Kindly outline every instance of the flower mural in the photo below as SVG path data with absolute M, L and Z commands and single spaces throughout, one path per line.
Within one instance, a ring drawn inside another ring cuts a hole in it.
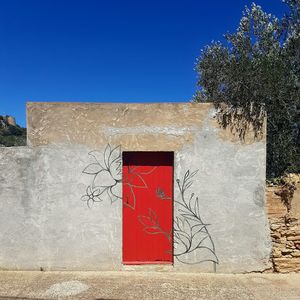
M 96 202 L 101 202 L 104 197 L 108 197 L 113 204 L 117 199 L 122 199 L 122 169 L 121 146 L 113 147 L 108 144 L 103 152 L 96 150 L 89 152 L 89 154 L 93 160 L 82 172 L 83 173 L 92 176 L 92 181 L 86 190 L 86 194 L 81 197 L 81 200 L 87 202 L 89 207 Z M 136 203 L 135 189 L 144 189 L 148 188 L 147 184 L 144 178 L 144 175 L 150 175 L 157 167 L 148 168 L 145 171 L 143 166 L 127 166 L 123 175 L 123 183 L 125 188 L 129 188 L 130 192 L 123 202 L 124 205 L 134 210 Z
M 193 193 L 189 191 L 193 184 L 193 180 L 198 171 L 191 172 L 187 170 L 182 179 L 176 179 L 177 186 L 179 190 L 179 198 L 174 199 L 175 207 L 175 216 L 172 230 L 167 231 L 163 229 L 155 211 L 149 207 L 147 215 L 138 215 L 138 221 L 142 225 L 142 229 L 146 234 L 153 235 L 161 234 L 170 242 L 170 248 L 166 252 L 172 254 L 180 262 L 186 264 L 198 264 L 206 262 L 212 263 L 214 271 L 216 272 L 216 267 L 219 262 L 213 240 L 208 228 L 209 224 L 203 222 L 200 212 L 199 198 Z M 136 210 L 136 189 L 148 189 L 147 176 L 155 171 L 157 167 L 125 165 L 122 172 L 121 146 L 112 147 L 108 144 L 103 152 L 95 150 L 89 153 L 93 161 L 81 172 L 91 176 L 91 184 L 87 186 L 85 194 L 80 198 L 90 207 L 97 202 L 102 202 L 105 197 L 110 199 L 111 203 L 122 198 L 122 178 L 123 180 L 123 189 L 128 189 L 123 200 L 123 205 L 133 210 Z M 156 199 L 171 201 L 173 197 L 167 195 L 162 187 L 156 186 L 155 191 Z M 172 250 L 172 233 L 173 235 L 174 248 Z
M 86 190 L 86 194 L 81 197 L 81 200 L 87 203 L 88 207 L 91 207 L 92 204 L 96 202 L 101 202 L 102 200 L 100 196 L 102 192 L 101 191 L 100 189 L 96 189 L 92 190 L 91 186 L 88 186 Z
M 126 167 L 125 171 L 123 175 L 124 177 L 123 181 L 125 186 L 129 188 L 130 193 L 126 193 L 127 195 L 123 202 L 124 204 L 125 205 L 134 210 L 135 209 L 136 201 L 135 190 L 136 188 L 141 189 L 147 189 L 148 187 L 144 177 L 144 175 L 148 175 L 152 173 L 157 167 L 153 167 L 149 169 L 142 166 L 126 166 Z
M 87 202 L 88 206 L 90 206 L 95 202 L 101 202 L 104 197 L 108 197 L 112 203 L 117 200 L 122 198 L 121 191 L 122 174 L 121 169 L 121 147 L 119 146 L 113 148 L 108 144 L 105 149 L 103 153 L 96 150 L 89 153 L 93 160 L 93 162 L 86 167 L 82 172 L 91 176 L 92 176 L 92 180 L 91 184 L 87 187 L 86 194 L 81 197 L 81 200 Z
M 193 193 L 188 193 L 189 188 L 193 185 L 193 177 L 197 174 L 198 170 L 191 172 L 188 170 L 184 175 L 182 180 L 178 179 L 176 180 L 180 194 L 180 199 L 174 201 L 177 205 L 176 217 L 174 221 L 174 255 L 179 262 L 187 264 L 198 264 L 206 262 L 212 263 L 214 271 L 216 272 L 216 267 L 219 262 L 216 252 L 215 246 L 211 235 L 208 229 L 209 224 L 204 223 L 201 217 L 200 211 L 199 198 Z

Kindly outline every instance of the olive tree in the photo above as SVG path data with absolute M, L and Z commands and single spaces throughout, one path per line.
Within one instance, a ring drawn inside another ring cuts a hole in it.
M 232 120 L 237 120 L 240 127 L 240 138 L 244 137 L 245 130 L 241 124 L 251 124 L 257 136 L 262 132 L 263 120 L 267 114 L 267 178 L 280 177 L 285 171 L 300 172 L 299 116 L 300 100 L 300 0 L 289 0 L 285 2 L 290 12 L 280 19 L 263 11 L 260 6 L 253 4 L 250 8 L 246 7 L 236 32 L 225 35 L 225 42 L 214 42 L 203 49 L 197 61 L 196 67 L 199 77 L 197 84 L 199 86 L 193 101 L 200 101 L 213 102 L 218 110 L 218 119 L 224 127 L 229 126 Z

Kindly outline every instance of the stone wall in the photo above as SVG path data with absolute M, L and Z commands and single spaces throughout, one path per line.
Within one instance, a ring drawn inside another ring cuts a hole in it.
M 288 212 L 286 205 L 282 201 L 281 197 L 279 196 L 281 188 L 277 186 L 267 186 L 267 211 L 270 224 L 271 234 L 273 247 L 271 259 L 273 264 L 273 268 L 275 272 L 285 273 L 290 272 L 300 272 L 300 183 L 297 184 L 297 189 L 294 193 L 294 196 L 291 203 L 291 210 Z

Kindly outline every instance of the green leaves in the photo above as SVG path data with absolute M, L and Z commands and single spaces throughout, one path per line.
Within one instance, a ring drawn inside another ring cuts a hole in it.
M 298 161 L 300 153 L 300 116 L 299 112 L 300 100 L 300 0 L 286 0 L 291 12 L 280 20 L 270 14 L 265 13 L 260 6 L 253 4 L 250 8 L 246 7 L 236 32 L 225 35 L 226 43 L 215 42 L 205 48 L 197 61 L 196 70 L 199 76 L 197 84 L 199 88 L 194 99 L 196 101 L 209 101 L 214 103 L 219 112 L 217 117 L 221 127 L 233 127 L 242 140 L 248 128 L 253 127 L 256 137 L 262 132 L 263 118 L 267 113 L 267 145 L 267 177 L 279 177 L 284 171 L 289 170 L 300 173 L 300 166 Z
M 7 118 L 10 116 L 1 116 L 0 114 L 0 147 L 3 146 L 7 147 L 16 146 L 25 146 L 26 144 L 26 128 L 22 128 L 18 125 L 12 125 L 8 123 Z

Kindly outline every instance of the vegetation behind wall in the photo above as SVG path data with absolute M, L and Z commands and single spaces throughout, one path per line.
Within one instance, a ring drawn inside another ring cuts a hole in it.
M 282 273 L 295 272 L 300 272 L 300 175 L 295 174 L 291 174 L 287 177 L 283 178 L 285 184 L 276 185 L 272 184 L 267 187 L 266 195 L 267 201 L 267 212 L 270 224 L 272 243 L 272 252 L 271 259 L 273 266 L 273 271 Z
M 0 114 L 0 147 L 22 146 L 26 146 L 26 128 L 23 128 L 16 124 L 16 123 L 14 118 L 10 116 L 1 116 Z
M 255 129 L 257 134 L 261 132 L 264 116 L 267 115 L 267 176 L 269 180 L 282 176 L 285 172 L 300 173 L 300 0 L 285 0 L 287 12 L 281 19 L 263 11 L 260 6 L 252 4 L 251 8 L 246 8 L 236 32 L 224 36 L 226 42 L 214 42 L 202 51 L 196 66 L 199 77 L 197 84 L 199 88 L 195 96 L 194 101 L 213 102 L 218 109 L 219 113 L 218 120 L 222 126 L 231 128 L 239 124 L 239 132 L 242 139 L 249 124 Z

